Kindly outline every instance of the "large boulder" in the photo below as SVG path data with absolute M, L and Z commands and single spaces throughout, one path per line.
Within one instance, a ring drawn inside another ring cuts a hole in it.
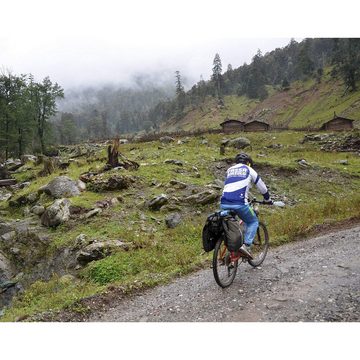
M 247 147 L 251 145 L 250 140 L 244 137 L 240 137 L 228 141 L 226 145 L 230 147 L 233 147 L 237 149 L 242 149 Z
M 57 199 L 53 204 L 48 207 L 42 215 L 41 217 L 41 221 L 42 225 L 49 227 L 55 227 L 69 220 L 70 216 L 70 212 L 69 208 L 71 203 L 68 199 Z
M 100 242 L 95 241 L 82 249 L 77 253 L 76 258 L 77 262 L 81 265 L 85 265 L 92 261 L 98 260 L 110 255 L 113 252 L 120 249 L 124 250 L 128 250 L 129 248 L 127 244 L 119 240 L 109 240 L 105 241 L 98 241 Z
M 46 185 L 39 189 L 39 193 L 45 192 L 47 194 L 59 199 L 61 198 L 68 197 L 76 196 L 80 194 L 80 191 L 77 183 L 66 176 L 60 176 L 55 178 Z

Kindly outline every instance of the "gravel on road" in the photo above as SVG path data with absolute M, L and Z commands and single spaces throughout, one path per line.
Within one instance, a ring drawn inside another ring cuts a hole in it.
M 229 288 L 221 289 L 215 282 L 211 268 L 205 269 L 179 279 L 167 285 L 158 287 L 113 302 L 105 312 L 92 314 L 87 321 L 144 322 L 347 322 L 360 321 L 360 226 L 353 228 L 287 244 L 270 250 L 262 266 L 254 269 L 247 263 L 240 264 L 235 280 Z

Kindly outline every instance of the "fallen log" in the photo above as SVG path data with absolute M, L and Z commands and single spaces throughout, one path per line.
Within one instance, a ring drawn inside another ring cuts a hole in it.
M 0 187 L 5 186 L 15 185 L 17 182 L 17 180 L 15 179 L 2 179 L 4 180 L 0 180 Z

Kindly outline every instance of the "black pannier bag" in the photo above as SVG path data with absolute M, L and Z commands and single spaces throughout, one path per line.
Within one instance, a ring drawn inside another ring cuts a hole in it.
M 213 250 L 217 241 L 221 235 L 222 233 L 222 220 L 219 213 L 215 212 L 216 213 L 210 214 L 207 218 L 207 219 L 203 228 L 202 235 L 203 248 L 205 252 L 209 252 Z
M 243 244 L 243 238 L 241 229 L 240 224 L 238 220 L 232 216 L 226 216 L 222 218 L 222 222 L 224 233 L 225 243 L 229 251 L 238 251 L 239 249 Z

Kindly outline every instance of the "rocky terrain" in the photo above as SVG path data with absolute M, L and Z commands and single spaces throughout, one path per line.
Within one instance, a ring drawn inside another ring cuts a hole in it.
M 148 143 L 123 141 L 119 150 L 112 142 L 63 147 L 52 157 L 26 155 L 19 159 L 8 159 L 0 169 L 0 319 L 11 320 L 31 318 L 33 314 L 75 305 L 82 299 L 108 290 L 109 285 L 125 294 L 166 282 L 177 276 L 208 265 L 209 256 L 201 251 L 201 230 L 207 214 L 216 209 L 222 189 L 223 177 L 235 154 L 244 148 L 256 159 L 257 169 L 269 186 L 273 199 L 287 203 L 287 210 L 265 209 L 264 216 L 269 220 L 275 246 L 291 240 L 296 236 L 306 233 L 322 222 L 331 223 L 360 216 L 358 194 L 360 161 L 357 132 L 338 136 L 331 134 L 273 133 L 226 137 L 220 134 L 178 138 L 164 137 Z M 317 187 L 313 186 L 309 179 L 317 179 Z M 351 206 L 349 214 L 345 209 Z

